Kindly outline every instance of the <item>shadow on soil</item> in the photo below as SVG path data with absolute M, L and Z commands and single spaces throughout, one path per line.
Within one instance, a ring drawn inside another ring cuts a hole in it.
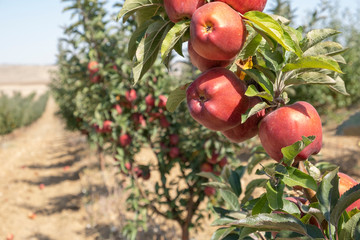
M 35 233 L 31 235 L 31 237 L 30 235 L 28 239 L 44 240 L 51 240 L 53 239 L 43 234 L 39 233 Z

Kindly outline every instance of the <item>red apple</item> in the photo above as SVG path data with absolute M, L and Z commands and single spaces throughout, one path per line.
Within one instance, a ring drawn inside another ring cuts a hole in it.
M 119 138 L 119 142 L 122 147 L 125 147 L 131 144 L 132 139 L 130 135 L 128 134 L 122 134 Z
M 142 175 L 142 177 L 145 181 L 146 180 L 150 179 L 151 176 L 150 171 L 144 171 Z
M 145 101 L 146 105 L 150 107 L 154 107 L 155 105 L 155 100 L 153 96 L 153 95 L 150 94 L 145 97 Z
M 142 177 L 143 173 L 143 170 L 137 166 L 135 167 L 134 167 L 133 171 L 137 177 L 138 178 Z
M 127 169 L 129 172 L 132 168 L 132 163 L 131 162 L 126 162 L 124 165 L 126 170 Z
M 161 108 L 165 108 L 166 106 L 167 101 L 167 97 L 163 95 L 161 95 L 159 96 L 159 100 L 158 107 Z
M 246 87 L 245 83 L 238 79 L 234 73 L 224 68 L 213 68 L 200 75 L 188 88 L 186 92 L 188 109 L 192 117 L 198 122 L 208 128 L 215 131 L 225 131 L 238 125 L 241 120 L 241 115 L 245 113 L 249 105 L 249 98 L 245 95 Z
M 200 166 L 200 171 L 203 172 L 213 172 L 213 166 L 209 163 L 206 162 L 204 163 Z
M 136 113 L 132 114 L 132 120 L 133 120 L 135 125 L 140 125 L 144 127 L 146 127 L 146 123 L 145 119 L 143 115 L 139 113 Z
M 179 148 L 175 147 L 171 147 L 169 152 L 169 156 L 172 158 L 177 158 L 179 156 L 180 152 Z
M 242 14 L 244 14 L 249 11 L 263 11 L 267 2 L 267 0 L 217 0 L 215 1 L 220 1 L 226 3 L 236 10 Z
M 163 117 L 160 117 L 159 122 L 160 122 L 160 126 L 164 128 L 168 128 L 170 125 L 170 124 L 166 117 L 165 116 L 161 116 Z
M 167 14 L 170 20 L 175 23 L 180 21 L 184 19 L 190 19 L 195 10 L 204 4 L 205 4 L 205 0 L 164 0 L 164 7 Z
M 358 182 L 346 174 L 341 172 L 338 173 L 339 179 L 339 192 L 341 197 L 346 191 L 347 191 L 351 188 L 359 184 Z M 360 211 L 360 199 L 350 205 L 346 210 L 346 211 L 350 211 L 355 208 L 359 209 Z
M 281 107 L 268 114 L 261 120 L 259 128 L 259 135 L 262 145 L 271 158 L 279 162 L 283 158 L 283 154 L 281 152 L 281 148 L 291 145 L 300 140 L 302 140 L 302 136 L 308 137 L 311 136 L 316 136 L 315 140 L 298 154 L 295 159 L 297 161 L 302 161 L 307 159 L 311 155 L 317 154 L 321 150 L 322 144 L 322 126 L 320 117 L 315 108 L 307 102 L 300 101 L 288 106 Z
M 216 189 L 208 186 L 207 185 L 204 189 L 204 192 L 206 196 L 211 196 L 215 194 L 216 193 Z
M 122 109 L 120 105 L 118 104 L 117 103 L 114 107 L 118 114 L 121 115 L 122 113 Z
M 228 164 L 227 158 L 225 157 L 223 157 L 218 163 L 218 165 L 222 168 L 226 165 Z
M 192 17 L 190 25 L 190 39 L 193 49 L 201 56 L 210 60 L 229 60 L 234 58 L 242 48 L 246 37 L 246 29 L 243 21 L 240 15 L 227 4 L 220 2 L 212 2 L 202 6 L 195 11 Z
M 68 171 L 70 168 L 70 166 L 68 165 L 64 166 L 63 169 L 64 171 Z
M 211 164 L 213 164 L 213 165 L 217 163 L 218 161 L 219 154 L 213 153 L 211 157 L 212 158 L 208 158 L 207 161 L 208 162 Z
M 90 76 L 90 80 L 92 83 L 96 83 L 100 82 L 100 76 L 95 74 L 91 74 Z
M 172 134 L 169 136 L 170 140 L 170 144 L 173 145 L 177 145 L 179 142 L 179 136 L 176 134 Z
M 98 62 L 93 60 L 89 62 L 87 67 L 90 74 L 94 74 L 98 72 L 99 70 Z
M 235 127 L 225 131 L 221 133 L 231 141 L 237 143 L 239 143 L 249 139 L 257 135 L 258 131 L 258 125 L 261 120 L 265 115 L 265 110 L 262 110 L 249 118 L 245 123 L 241 124 L 241 123 Z M 251 108 L 261 101 L 261 99 L 257 97 L 254 97 L 250 98 L 250 104 L 249 108 Z
M 40 184 L 39 185 L 40 190 L 43 190 L 45 188 L 45 184 L 42 183 Z
M 137 99 L 137 94 L 135 90 L 133 89 L 130 90 L 125 92 L 125 97 L 129 102 L 133 102 L 134 101 Z
M 108 120 L 106 120 L 103 122 L 103 126 L 102 128 L 95 124 L 95 126 L 94 124 L 97 133 L 110 133 L 112 130 L 111 125 L 112 127 L 112 121 Z
M 215 67 L 226 67 L 231 63 L 233 59 L 227 60 L 210 60 L 203 57 L 196 53 L 192 46 L 190 40 L 188 43 L 188 51 L 191 63 L 196 67 L 202 72 Z
M 14 238 L 14 234 L 11 233 L 7 235 L 6 240 L 13 240 Z

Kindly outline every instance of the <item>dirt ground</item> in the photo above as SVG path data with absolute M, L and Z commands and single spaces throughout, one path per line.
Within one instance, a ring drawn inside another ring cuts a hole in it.
M 98 169 L 98 163 L 93 151 L 88 146 L 84 137 L 77 133 L 73 133 L 65 130 L 63 122 L 55 115 L 56 105 L 51 98 L 44 114 L 38 121 L 28 127 L 19 129 L 4 137 L 0 137 L 0 159 L 2 166 L 0 173 L 0 239 L 5 239 L 9 234 L 13 234 L 15 239 L 46 240 L 69 239 L 73 240 L 108 239 L 123 239 L 119 231 L 129 217 L 124 211 L 125 192 L 115 183 L 119 180 L 113 177 L 116 170 L 111 159 L 106 160 L 108 164 L 107 172 L 101 173 Z M 324 134 L 324 147 L 317 159 L 330 161 L 340 165 L 342 171 L 352 175 L 355 179 L 360 180 L 360 136 L 335 136 L 336 126 L 330 124 L 325 127 Z M 148 231 L 142 231 L 139 236 L 140 240 L 155 239 L 179 239 L 179 232 L 177 226 L 171 222 L 165 223 L 163 219 L 159 218 L 151 222 L 151 226 Z M 214 229 L 207 226 L 205 230 L 198 233 L 192 232 L 191 237 L 197 240 L 209 239 Z M 26 93 L 31 86 L 36 90 L 43 91 L 28 81 L 26 85 L 18 85 L 17 89 Z M 152 153 L 145 150 L 141 154 L 147 157 Z M 41 85 L 46 90 L 47 81 L 41 81 Z M 6 84 L 0 84 L 0 91 Z M 104 181 L 108 187 L 104 187 Z M 245 179 L 251 178 L 247 175 Z

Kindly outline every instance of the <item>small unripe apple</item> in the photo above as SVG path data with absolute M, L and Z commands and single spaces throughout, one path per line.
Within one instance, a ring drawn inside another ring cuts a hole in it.
M 206 162 L 204 163 L 200 166 L 200 171 L 203 172 L 213 172 L 213 168 L 212 164 Z
M 99 70 L 98 62 L 93 60 L 89 62 L 87 67 L 90 74 L 94 74 L 98 72 Z
M 122 134 L 119 138 L 119 142 L 122 147 L 125 147 L 131 144 L 132 139 L 130 135 L 128 134 Z
M 176 134 L 172 134 L 169 136 L 170 140 L 170 144 L 173 145 L 177 145 L 179 142 L 179 136 Z
M 242 125 L 241 123 L 235 127 L 221 133 L 231 141 L 237 143 L 239 143 L 252 138 L 257 135 L 258 131 L 258 125 L 261 120 L 265 115 L 265 110 L 263 110 L 248 118 Z M 251 98 L 250 99 L 250 103 L 249 108 L 253 107 L 257 104 L 261 102 L 261 99 L 257 97 L 253 97 Z
M 179 156 L 180 152 L 179 148 L 175 147 L 171 147 L 169 152 L 169 156 L 172 158 L 177 158 Z
M 208 186 L 207 185 L 204 189 L 204 192 L 206 196 L 211 196 L 215 194 L 216 193 L 216 189 Z
M 188 109 L 191 115 L 197 122 L 210 129 L 216 131 L 225 131 L 238 125 L 241 120 L 241 116 L 245 113 L 249 106 L 249 98 L 245 96 L 246 86 L 244 82 L 237 78 L 235 74 L 225 68 L 213 68 L 200 75 L 195 81 L 191 83 L 186 92 Z
M 295 161 L 301 161 L 305 160 L 311 155 L 316 154 L 321 150 L 322 144 L 322 125 L 320 117 L 315 108 L 311 104 L 301 101 L 287 106 L 281 107 L 266 115 L 261 121 L 259 127 L 259 137 L 264 148 L 271 158 L 279 162 L 283 157 L 281 150 L 284 147 L 289 146 L 298 141 L 302 140 L 302 136 L 308 137 L 311 136 L 315 136 L 315 141 L 306 147 L 296 156 Z
M 204 4 L 205 4 L 205 0 L 164 0 L 164 7 L 167 14 L 170 20 L 175 23 L 185 19 L 191 19 L 192 15 L 195 11 L 198 8 Z
M 338 173 L 339 179 L 339 193 L 341 197 L 346 191 L 347 191 L 351 188 L 359 184 L 358 182 L 345 173 L 340 172 Z M 347 207 L 346 211 L 348 211 L 348 212 L 355 208 L 359 209 L 360 211 L 360 199 L 353 203 L 348 207 Z
M 242 14 L 244 14 L 249 11 L 263 11 L 267 2 L 267 0 L 217 0 L 215 1 L 220 1 L 226 3 L 236 10 Z
M 129 102 L 133 102 L 134 101 L 137 99 L 137 94 L 135 90 L 133 89 L 130 90 L 125 92 L 125 97 Z
M 211 2 L 202 6 L 195 11 L 192 17 L 190 25 L 190 39 L 193 49 L 201 56 L 210 60 L 229 60 L 234 58 L 242 48 L 246 37 L 246 29 L 243 21 L 240 15 L 228 5 L 222 2 Z
M 132 163 L 130 162 L 126 162 L 124 165 L 125 169 L 127 169 L 129 172 L 132 168 Z
M 205 58 L 200 55 L 194 50 L 190 41 L 188 41 L 188 51 L 191 63 L 202 72 L 215 67 L 227 67 L 233 60 L 234 59 L 226 60 L 210 60 Z

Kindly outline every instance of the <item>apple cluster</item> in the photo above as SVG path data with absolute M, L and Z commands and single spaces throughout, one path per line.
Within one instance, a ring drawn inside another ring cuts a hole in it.
M 320 117 L 314 107 L 305 102 L 300 102 L 284 107 L 270 109 L 266 114 L 264 110 L 259 111 L 242 123 L 242 116 L 257 104 L 262 102 L 262 98 L 246 96 L 247 84 L 235 74 L 226 68 L 236 57 L 243 47 L 247 34 L 245 25 L 241 15 L 249 11 L 262 11 L 266 4 L 267 0 L 229 0 L 213 1 L 209 3 L 197 0 L 180 1 L 176 0 L 165 0 L 164 5 L 170 21 L 177 22 L 186 18 L 191 19 L 190 26 L 190 39 L 188 43 L 188 50 L 191 63 L 203 73 L 189 85 L 186 92 L 187 103 L 190 114 L 197 122 L 214 131 L 219 131 L 232 142 L 239 143 L 258 135 L 265 150 L 271 158 L 280 161 L 283 157 L 281 149 L 302 139 L 302 136 L 315 136 L 315 140 L 298 155 L 295 160 L 299 161 L 307 159 L 310 155 L 317 154 L 322 146 L 322 130 Z

